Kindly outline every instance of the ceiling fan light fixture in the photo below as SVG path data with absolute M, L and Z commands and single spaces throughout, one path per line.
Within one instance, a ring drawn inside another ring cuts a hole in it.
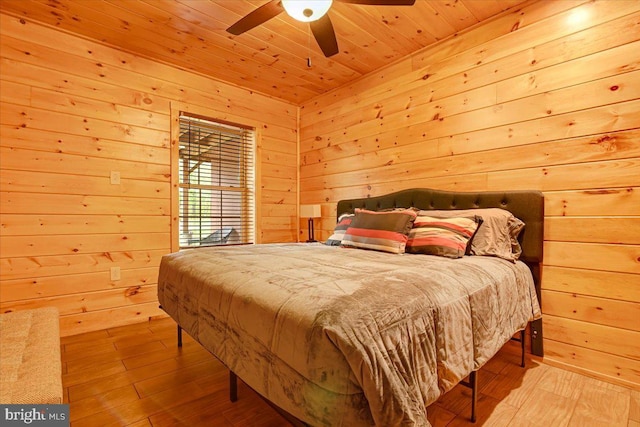
M 328 12 L 332 4 L 333 0 L 281 0 L 283 7 L 288 15 L 297 20 L 303 22 L 310 22 L 318 20 Z

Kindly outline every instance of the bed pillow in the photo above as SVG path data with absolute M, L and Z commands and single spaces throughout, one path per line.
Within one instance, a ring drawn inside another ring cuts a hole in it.
M 473 255 L 486 256 L 494 256 L 513 261 L 517 260 L 521 253 L 521 249 L 517 239 L 524 226 L 523 222 L 515 217 L 512 213 L 506 210 L 498 208 L 484 208 L 480 209 L 454 210 L 421 210 L 418 215 L 423 215 L 441 218 L 464 217 L 471 218 L 476 215 L 480 216 L 483 221 L 472 240 L 470 253 Z
M 469 218 L 464 217 L 444 218 L 437 218 L 429 216 L 418 215 L 410 232 L 408 237 L 408 241 L 405 249 L 407 253 L 418 254 L 436 255 L 451 258 L 462 258 L 467 252 L 467 248 L 479 226 L 479 217 Z
M 326 245 L 334 246 L 338 246 L 340 245 L 346 231 L 350 225 L 355 214 L 343 214 L 339 216 L 339 217 L 333 233 L 325 242 Z
M 363 209 L 356 209 L 354 217 L 341 242 L 341 246 L 348 247 L 374 250 L 399 254 L 404 253 L 407 240 L 414 221 L 417 215 L 415 211 L 411 210 L 376 212 Z
M 510 237 L 512 252 L 515 260 L 519 259 L 519 258 L 522 253 L 522 249 L 520 244 L 518 238 L 525 226 L 524 222 L 518 218 L 512 215 L 508 221 L 508 225 Z

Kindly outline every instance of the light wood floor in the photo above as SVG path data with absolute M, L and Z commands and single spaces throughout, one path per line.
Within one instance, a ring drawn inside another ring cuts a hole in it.
M 239 400 L 232 404 L 228 398 L 228 371 L 212 356 L 185 334 L 182 350 L 176 347 L 176 324 L 168 318 L 144 323 L 62 338 L 63 383 L 66 402 L 70 404 L 70 414 L 72 426 L 250 426 L 288 426 L 288 422 L 239 380 Z M 640 427 L 640 392 L 609 384 L 543 364 L 539 360 L 528 358 L 526 368 L 519 367 L 519 346 L 515 343 L 506 345 L 479 373 L 478 426 L 617 426 Z M 469 421 L 470 390 L 459 385 L 428 408 L 429 419 L 434 426 L 474 426 Z

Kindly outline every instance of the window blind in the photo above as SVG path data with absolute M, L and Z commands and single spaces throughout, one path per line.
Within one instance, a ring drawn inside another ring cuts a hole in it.
M 204 246 L 254 243 L 254 131 L 250 129 L 190 116 L 181 115 L 179 119 L 180 124 L 179 151 L 179 182 L 180 248 Z

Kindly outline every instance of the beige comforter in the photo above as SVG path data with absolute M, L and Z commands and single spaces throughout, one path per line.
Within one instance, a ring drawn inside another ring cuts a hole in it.
M 254 389 L 290 413 L 312 425 L 338 425 L 427 426 L 426 407 L 493 356 L 511 336 L 540 314 L 532 278 L 527 265 L 486 257 L 468 257 L 453 259 L 422 255 L 397 255 L 313 244 L 272 244 L 197 249 L 166 255 L 161 262 L 158 288 L 160 304 L 183 328 Z

